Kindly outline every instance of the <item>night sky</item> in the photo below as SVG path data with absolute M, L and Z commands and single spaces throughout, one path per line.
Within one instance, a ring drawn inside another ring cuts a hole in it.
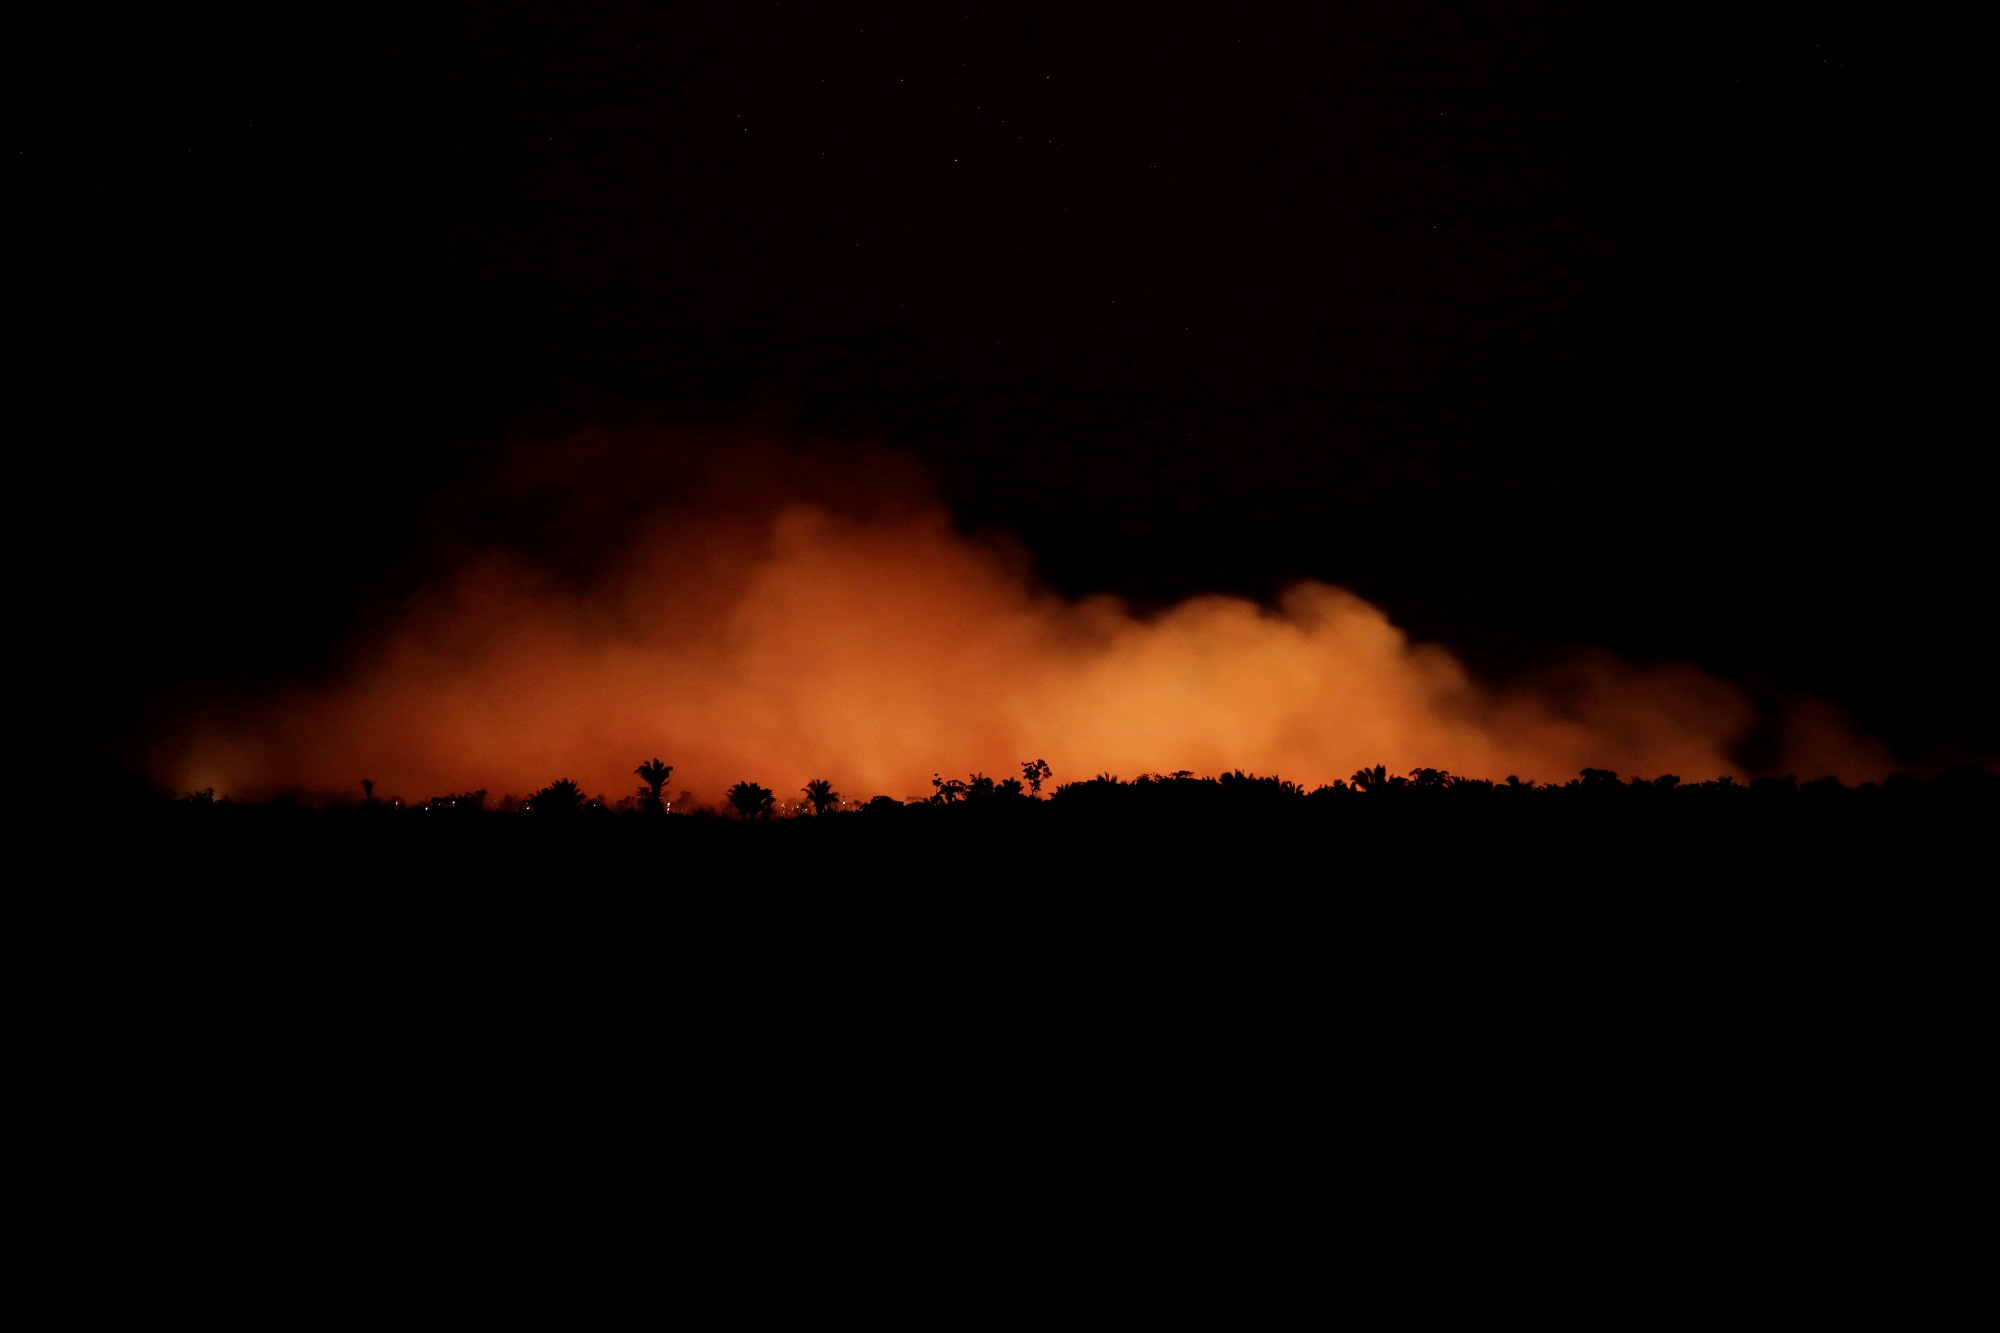
M 1828 698 L 1918 764 L 1956 746 L 2000 752 L 2000 721 L 1977 646 L 1992 618 L 1974 350 L 1986 344 L 1972 266 L 1972 118 L 1945 56 L 1826 20 L 1719 26 L 1548 4 L 1270 8 L 765 5 L 413 6 L 188 27 L 178 15 L 41 37 L 15 102 L 18 318 L 27 323 L 26 434 L 77 514 L 59 577 L 85 607 L 65 636 L 83 726 L 110 744 L 179 688 L 228 691 L 310 672 L 427 578 L 438 502 L 502 450 L 610 421 L 887 445 L 930 468 L 962 527 L 1011 533 L 1062 595 L 1110 592 L 1146 609 L 1207 591 L 1267 598 L 1305 577 L 1350 588 L 1497 678 L 1589 644 L 1641 661 L 1683 660 L 1760 691 Z

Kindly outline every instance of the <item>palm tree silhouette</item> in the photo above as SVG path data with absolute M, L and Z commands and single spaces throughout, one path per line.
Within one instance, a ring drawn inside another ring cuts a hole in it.
M 729 804 L 744 819 L 766 819 L 771 816 L 775 799 L 773 791 L 748 781 L 740 781 L 728 790 L 727 797 Z
M 572 779 L 560 779 L 535 794 L 530 800 L 531 809 L 536 813 L 553 814 L 577 814 L 583 807 L 582 791 Z
M 816 815 L 823 815 L 840 802 L 840 794 L 832 788 L 830 781 L 825 779 L 810 780 L 802 790 Z
M 647 790 L 641 793 L 641 808 L 649 812 L 660 812 L 664 809 L 661 797 L 662 787 L 673 771 L 673 766 L 664 764 L 657 756 L 633 770 L 645 782 Z

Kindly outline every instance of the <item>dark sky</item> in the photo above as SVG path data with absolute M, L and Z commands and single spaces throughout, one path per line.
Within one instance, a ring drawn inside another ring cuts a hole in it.
M 603 419 L 770 420 L 802 433 L 906 448 L 935 469 L 961 522 L 1012 532 L 1061 592 L 1112 591 L 1147 606 L 1210 590 L 1264 596 L 1305 577 L 1347 585 L 1496 674 L 1585 643 L 1833 699 L 1915 756 L 1943 741 L 2000 750 L 2000 723 L 1976 646 L 1991 616 L 1973 353 L 1986 343 L 1972 280 L 1972 118 L 1946 33 L 1905 40 L 1812 19 L 1741 27 L 1529 3 L 1301 7 L 764 5 L 395 7 L 48 33 L 25 45 L 16 100 L 29 422 L 80 516 L 71 573 L 92 576 L 74 672 L 114 733 L 169 685 L 261 681 L 323 660 L 348 628 L 408 590 L 431 502 L 502 445 Z

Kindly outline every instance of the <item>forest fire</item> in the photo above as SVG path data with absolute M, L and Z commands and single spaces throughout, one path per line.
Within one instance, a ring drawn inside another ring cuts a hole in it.
M 561 566 L 526 543 L 499 540 L 458 552 L 451 572 L 351 654 L 333 685 L 288 689 L 177 728 L 156 753 L 160 781 L 240 795 L 352 793 L 363 775 L 408 800 L 479 788 L 525 794 L 560 776 L 592 793 L 631 794 L 634 763 L 658 753 L 675 767 L 671 787 L 712 802 L 745 777 L 788 791 L 821 777 L 849 795 L 926 795 L 934 772 L 1008 774 L 1027 756 L 1045 756 L 1060 782 L 1104 772 L 1275 772 L 1312 786 L 1375 764 L 1560 782 L 1586 767 L 1703 778 L 1743 772 L 1731 752 L 1756 719 L 1745 694 L 1690 667 L 1638 668 L 1600 655 L 1540 682 L 1497 690 L 1478 681 L 1443 647 L 1411 642 L 1379 609 L 1341 588 L 1305 581 L 1270 608 L 1223 596 L 1196 597 L 1155 616 L 1137 616 L 1110 598 L 1067 601 L 1034 586 L 1015 552 L 955 532 L 943 510 L 899 483 L 859 504 L 825 478 L 881 474 L 855 455 L 812 465 L 765 449 L 708 477 L 695 500 L 684 483 L 645 483 L 643 459 L 685 461 L 688 451 L 598 437 L 515 463 L 499 482 L 500 499 L 559 495 L 555 543 L 582 533 L 596 546 L 588 562 Z M 1854 781 L 1887 773 L 1889 757 L 1827 717 L 1795 716 L 1782 771 Z

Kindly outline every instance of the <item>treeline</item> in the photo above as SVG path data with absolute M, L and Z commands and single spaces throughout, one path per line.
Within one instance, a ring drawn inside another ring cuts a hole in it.
M 750 885 L 791 899 L 845 885 L 866 885 L 871 904 L 959 902 L 962 911 L 1083 920 L 1093 932 L 1125 920 L 1120 911 L 1209 911 L 1210 894 L 1309 894 L 1336 915 L 1417 910 L 1431 892 L 1464 897 L 1524 883 L 1571 895 L 1617 887 L 1633 909 L 1735 913 L 1704 896 L 1753 887 L 1786 895 L 1867 886 L 1872 892 L 1961 893 L 1990 877 L 1991 831 L 2000 808 L 2000 780 L 1970 767 L 1849 786 L 1832 780 L 1630 778 L 1591 768 L 1564 782 L 1493 781 L 1426 768 L 1393 773 L 1380 764 L 1319 787 L 1239 770 L 1203 777 L 1187 771 L 1060 780 L 1042 772 L 1004 777 L 936 775 L 923 799 L 851 798 L 820 778 L 785 793 L 746 778 L 712 806 L 669 795 L 664 761 L 630 797 L 593 799 L 567 778 L 517 800 L 464 791 L 409 804 L 374 796 L 334 806 L 195 798 L 157 801 L 151 818 L 118 823 L 97 870 L 122 883 L 145 883 L 167 865 L 215 888 L 300 890 L 333 913 L 433 911 L 461 894 L 528 893 L 512 910 L 534 913 L 535 893 L 642 888 L 671 913 L 737 912 L 720 898 Z M 1655 887 L 1695 898 L 1648 898 Z M 888 934 L 916 929 L 899 917 Z
M 748 779 L 733 784 L 720 804 L 704 805 L 665 790 L 674 768 L 655 757 L 634 770 L 645 785 L 621 799 L 587 795 L 573 779 L 558 779 L 528 796 L 491 799 L 485 789 L 439 795 L 418 804 L 375 797 L 373 781 L 363 780 L 363 798 L 353 809 L 431 816 L 509 815 L 541 817 L 728 819 L 743 821 L 959 817 L 977 813 L 1188 816 L 1257 812 L 1272 814 L 1375 810 L 1741 810 L 1873 808 L 2000 797 L 2000 777 L 1960 764 L 1927 779 L 1904 773 L 1850 787 L 1831 777 L 1802 782 L 1794 777 L 1762 777 L 1743 783 L 1727 775 L 1696 782 L 1673 775 L 1626 778 L 1611 770 L 1586 768 L 1565 783 L 1537 783 L 1512 776 L 1496 781 L 1425 767 L 1394 774 L 1381 764 L 1311 789 L 1295 781 L 1237 770 L 1207 777 L 1187 771 L 1143 773 L 1129 780 L 1108 773 L 1057 784 L 1046 760 L 1023 761 L 1020 775 L 996 779 L 977 771 L 962 779 L 934 775 L 929 797 L 848 799 L 826 779 L 812 779 L 790 797 Z M 232 805 L 212 791 L 182 794 L 180 802 L 201 806 Z

